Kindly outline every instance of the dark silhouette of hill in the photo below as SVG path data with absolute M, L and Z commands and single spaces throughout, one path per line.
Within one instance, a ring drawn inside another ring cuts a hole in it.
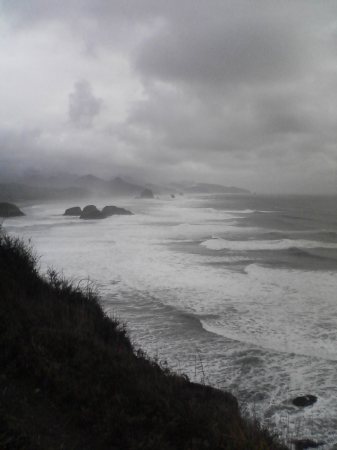
M 58 188 L 36 185 L 37 186 L 15 183 L 2 183 L 0 186 L 0 201 L 8 201 L 12 202 L 23 201 L 48 200 L 61 200 L 71 198 L 75 199 L 84 198 L 90 195 L 89 191 L 83 188 L 74 186 L 72 187 Z
M 76 185 L 86 189 L 89 190 L 96 190 L 105 192 L 108 189 L 107 182 L 104 180 L 91 174 L 89 174 L 79 177 L 75 180 Z
M 108 183 L 112 193 L 116 195 L 121 195 L 134 196 L 140 193 L 144 188 L 144 187 L 129 182 L 124 180 L 120 177 L 116 177 L 109 181 Z
M 76 180 L 76 184 L 92 192 L 108 195 L 117 196 L 134 196 L 140 193 L 143 189 L 143 187 L 126 181 L 120 177 L 116 177 L 112 179 L 107 181 L 101 178 L 95 176 L 91 174 L 89 174 L 80 177 Z

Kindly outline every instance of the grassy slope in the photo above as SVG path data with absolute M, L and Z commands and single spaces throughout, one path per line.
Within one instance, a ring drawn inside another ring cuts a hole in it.
M 172 373 L 133 349 L 124 329 L 119 323 L 106 317 L 99 305 L 97 296 L 89 290 L 82 291 L 51 273 L 46 280 L 39 275 L 32 251 L 17 240 L 2 234 L 0 238 L 0 368 L 0 449 L 67 449 L 116 449 L 279 449 L 283 448 L 255 423 L 250 423 L 241 418 L 235 397 L 229 394 L 209 387 L 189 382 L 186 378 Z

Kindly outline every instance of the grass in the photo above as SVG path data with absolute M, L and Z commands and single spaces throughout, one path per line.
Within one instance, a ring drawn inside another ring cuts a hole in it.
M 124 325 L 106 316 L 100 306 L 99 297 L 90 287 L 81 290 L 51 270 L 45 278 L 39 274 L 36 256 L 32 249 L 20 240 L 1 233 L 0 238 L 0 345 L 0 449 L 48 450 L 153 449 L 159 450 L 236 449 L 280 450 L 285 448 L 255 421 L 249 421 L 241 416 L 236 399 L 229 393 L 189 381 L 186 376 L 177 375 L 132 347 Z

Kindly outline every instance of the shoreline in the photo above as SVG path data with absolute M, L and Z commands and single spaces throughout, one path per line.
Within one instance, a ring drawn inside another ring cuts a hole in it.
M 117 444 L 118 448 L 159 448 L 176 449 L 233 448 L 242 449 L 251 448 L 286 449 L 257 424 L 241 417 L 235 397 L 230 394 L 208 386 L 190 382 L 186 377 L 173 373 L 167 368 L 147 358 L 143 352 L 134 350 L 126 334 L 125 328 L 105 315 L 98 303 L 98 296 L 89 290 L 81 291 L 53 272 L 49 272 L 49 280 L 40 277 L 35 265 L 36 261 L 29 250 L 18 239 L 0 236 L 1 314 L 6 331 L 2 338 L 2 345 L 6 344 L 7 352 L 2 357 L 2 365 L 5 369 L 1 382 L 2 392 L 2 405 L 6 404 L 6 411 L 1 410 L 0 422 L 15 443 L 9 449 L 39 449 L 37 438 L 45 444 L 41 448 L 56 449 L 62 439 L 51 436 L 40 422 L 43 414 L 45 421 L 56 421 L 53 426 L 61 427 L 66 448 L 74 440 L 79 439 L 73 448 L 108 449 Z M 14 313 L 16 317 L 15 325 L 8 319 Z M 18 398 L 24 393 L 26 400 L 18 403 Z M 72 424 L 70 429 L 65 426 L 65 420 Z M 88 424 L 96 431 L 88 433 Z M 116 417 L 120 423 L 116 429 Z M 2 277 L 6 270 L 6 280 Z

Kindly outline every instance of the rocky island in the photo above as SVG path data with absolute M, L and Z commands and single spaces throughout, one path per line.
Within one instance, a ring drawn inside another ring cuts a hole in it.
M 85 220 L 92 219 L 101 219 L 105 218 L 105 217 L 101 211 L 99 211 L 95 205 L 88 205 L 84 207 L 80 216 L 80 219 L 87 219 Z
M 89 220 L 92 219 L 103 219 L 115 215 L 133 215 L 133 213 L 126 209 L 112 205 L 106 206 L 100 211 L 95 205 L 86 205 L 82 211 L 81 207 L 77 206 L 66 209 L 63 215 L 66 216 L 77 216 L 81 219 Z
M 65 211 L 63 215 L 66 216 L 80 216 L 82 213 L 82 209 L 78 206 L 74 206 L 76 207 L 71 207 L 65 210 Z
M 102 210 L 102 214 L 106 217 L 108 217 L 114 215 L 132 215 L 134 214 L 130 211 L 123 208 L 118 207 L 114 206 L 105 206 Z

